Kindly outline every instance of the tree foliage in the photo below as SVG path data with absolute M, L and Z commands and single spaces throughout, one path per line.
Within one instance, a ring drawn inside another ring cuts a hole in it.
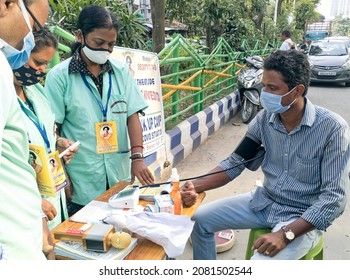
M 278 40 L 280 37 L 281 32 L 285 29 L 289 29 L 292 33 L 292 40 L 296 42 L 303 42 L 304 30 L 305 24 L 307 20 L 321 20 L 322 16 L 316 10 L 318 4 L 321 0 L 278 0 L 277 2 L 278 6 L 277 11 L 277 23 L 274 29 L 274 37 Z M 275 1 L 271 1 L 269 9 L 270 18 L 274 18 Z
M 350 36 L 350 18 L 343 18 L 342 16 L 338 16 L 334 19 L 333 24 L 333 35 L 336 36 Z
M 280 40 L 281 31 L 287 28 L 292 31 L 294 41 L 301 41 L 306 21 L 311 19 L 322 20 L 322 16 L 315 9 L 321 0 L 201 0 L 151 0 L 151 7 L 154 29 L 153 35 L 157 36 L 153 41 L 154 51 L 159 52 L 164 45 L 164 33 L 163 18 L 180 21 L 188 26 L 187 36 L 198 39 L 205 35 L 206 41 L 206 46 L 212 49 L 221 35 L 236 49 L 243 39 L 269 41 Z M 52 7 L 52 14 L 49 19 L 50 25 L 57 25 L 73 33 L 76 29 L 75 25 L 78 14 L 84 6 L 97 3 L 108 8 L 115 13 L 120 23 L 120 28 L 118 36 L 118 45 L 126 47 L 141 49 L 148 49 L 146 45 L 146 38 L 147 30 L 142 26 L 142 22 L 137 16 L 138 11 L 133 13 L 129 7 L 134 1 L 118 0 L 100 0 L 96 1 L 90 0 L 49 0 Z M 276 26 L 274 20 L 275 3 L 277 3 L 278 13 Z M 347 31 L 341 31 L 339 26 L 339 34 Z
M 304 30 L 305 25 L 307 20 L 308 21 L 313 20 L 317 21 L 321 19 L 321 15 L 317 12 L 316 11 L 317 6 L 319 1 L 317 0 L 299 0 L 296 4 L 294 13 L 295 23 L 295 28 L 297 29 Z
M 130 10 L 127 2 L 122 0 L 101 0 L 97 1 L 89 0 L 62 0 L 58 1 L 54 0 L 49 0 L 52 12 L 48 20 L 48 25 L 57 25 L 69 32 L 74 34 L 76 30 L 76 24 L 78 16 L 83 7 L 93 4 L 97 4 L 107 8 L 115 14 L 119 24 L 119 28 L 117 40 L 117 44 L 120 46 L 138 49 L 146 49 L 145 36 L 146 38 L 147 31 L 140 20 L 137 16 L 137 12 L 133 12 Z
M 263 36 L 264 26 L 264 20 L 269 0 L 193 0 L 191 1 L 181 0 L 166 1 L 166 15 L 170 20 L 175 19 L 179 20 L 189 26 L 189 35 L 206 36 L 206 45 L 210 48 L 216 44 L 218 37 L 223 36 L 235 47 L 245 38 L 254 38 Z

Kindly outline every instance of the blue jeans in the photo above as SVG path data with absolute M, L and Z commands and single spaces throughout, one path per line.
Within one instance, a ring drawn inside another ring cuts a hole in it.
M 226 229 L 234 229 L 271 228 L 273 232 L 278 231 L 283 225 L 291 223 L 293 220 L 286 221 L 273 224 L 267 222 L 268 208 L 258 212 L 252 211 L 249 207 L 249 203 L 252 198 L 253 192 L 233 196 L 211 202 L 203 205 L 199 207 L 192 219 L 195 223 L 191 236 L 193 251 L 193 260 L 216 260 L 216 245 L 214 237 L 215 232 Z M 302 257 L 317 244 L 322 233 L 320 230 L 313 230 L 295 239 L 280 252 L 276 256 L 271 257 L 255 252 L 251 259 L 258 260 L 297 260 Z

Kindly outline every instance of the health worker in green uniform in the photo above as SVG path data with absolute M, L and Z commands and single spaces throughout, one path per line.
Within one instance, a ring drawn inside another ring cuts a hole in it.
M 72 140 L 81 142 L 80 148 L 67 168 L 73 187 L 72 201 L 68 203 L 69 216 L 74 213 L 118 182 L 124 180 L 133 181 L 136 176 L 141 183 L 150 184 L 154 182 L 153 176 L 143 160 L 143 144 L 142 129 L 138 114 L 148 106 L 141 93 L 126 64 L 117 61 L 109 58 L 116 43 L 118 26 L 113 14 L 109 12 L 106 8 L 91 4 L 83 9 L 78 17 L 77 44 L 72 47 L 72 57 L 57 65 L 48 73 L 45 86 L 47 94 L 56 117 L 60 135 Z M 110 135 L 106 140 L 104 134 L 107 129 Z
M 34 24 L 33 19 L 29 16 L 22 0 L 18 1 L 8 1 L 0 0 L 0 110 L 0 259 L 19 260 L 46 260 L 43 251 L 43 227 L 47 229 L 46 220 L 42 218 L 41 207 L 41 200 L 35 179 L 35 172 L 28 162 L 29 151 L 27 134 L 13 84 L 13 74 L 11 68 L 19 68 L 28 61 L 29 55 L 34 46 L 34 40 L 32 29 Z M 48 14 L 48 4 L 46 0 L 34 0 L 30 6 L 37 18 L 42 24 L 46 21 Z
M 41 32 L 34 32 L 35 46 L 31 53 L 29 61 L 25 65 L 18 69 L 13 70 L 15 78 L 15 87 L 18 97 L 18 101 L 24 116 L 25 124 L 28 134 L 30 146 L 35 145 L 43 148 L 46 156 L 50 154 L 56 150 L 56 146 L 61 152 L 73 144 L 73 142 L 63 137 L 57 138 L 56 133 L 56 128 L 55 117 L 52 111 L 48 100 L 44 91 L 44 87 L 38 82 L 42 81 L 46 73 L 46 67 L 53 57 L 56 51 L 58 43 L 57 40 L 49 30 L 43 28 Z M 68 215 L 66 202 L 65 189 L 61 188 L 55 194 L 55 196 L 49 196 L 42 192 L 42 209 L 48 220 L 49 229 L 51 230 L 68 218 Z M 31 163 L 37 174 L 37 181 L 40 177 L 43 169 L 42 164 L 46 164 L 49 168 L 48 160 L 45 162 L 37 163 L 39 157 L 31 149 L 30 154 Z M 63 157 L 68 164 L 74 153 L 79 148 L 75 148 Z

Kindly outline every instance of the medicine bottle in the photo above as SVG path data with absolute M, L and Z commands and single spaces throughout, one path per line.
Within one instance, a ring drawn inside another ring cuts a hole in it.
M 182 213 L 182 200 L 180 192 L 180 181 L 178 173 L 176 168 L 173 168 L 172 171 L 170 179 L 172 185 L 172 189 L 170 193 L 170 195 L 173 201 L 174 205 L 174 215 L 181 215 Z

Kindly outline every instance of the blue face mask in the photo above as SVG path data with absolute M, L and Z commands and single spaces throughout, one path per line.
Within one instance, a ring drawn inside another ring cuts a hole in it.
M 4 54 L 8 61 L 12 69 L 17 69 L 21 67 L 29 60 L 30 54 L 35 45 L 35 41 L 34 37 L 27 12 L 25 7 L 23 3 L 23 1 L 19 1 L 20 8 L 27 24 L 30 31 L 29 32 L 26 36 L 23 41 L 23 46 L 21 50 L 18 50 L 10 45 L 0 38 L 0 44 L 4 46 L 2 48 L 1 50 Z
M 260 100 L 262 105 L 264 109 L 271 113 L 283 113 L 287 111 L 295 101 L 296 99 L 290 104 L 284 107 L 281 103 L 283 97 L 286 96 L 296 88 L 294 87 L 293 89 L 286 93 L 287 94 L 281 95 L 273 94 L 264 90 L 264 87 L 261 91 Z

